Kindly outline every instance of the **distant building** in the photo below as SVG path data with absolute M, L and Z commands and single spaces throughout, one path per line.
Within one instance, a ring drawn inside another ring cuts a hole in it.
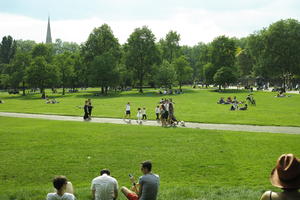
M 48 17 L 48 21 L 47 32 L 46 41 L 46 45 L 48 43 L 52 43 L 51 31 L 50 22 L 50 17 Z

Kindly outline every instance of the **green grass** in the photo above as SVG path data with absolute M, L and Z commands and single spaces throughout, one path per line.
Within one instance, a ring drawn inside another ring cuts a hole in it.
M 161 181 L 159 200 L 247 200 L 258 199 L 264 190 L 273 189 L 269 182 L 268 177 L 279 155 L 291 152 L 296 155 L 300 155 L 299 143 L 300 135 L 253 133 L 172 128 L 103 124 L 76 122 L 53 121 L 33 119 L 10 118 L 0 117 L 0 200 L 40 200 L 45 198 L 46 193 L 52 191 L 51 180 L 54 175 L 65 175 L 73 182 L 78 200 L 88 200 L 90 196 L 90 183 L 93 178 L 98 175 L 100 169 L 109 168 L 118 180 L 120 185 L 129 186 L 128 173 L 140 176 L 139 163 L 144 160 L 148 159 L 153 161 L 153 170 L 160 175 Z M 120 200 L 126 199 L 121 195 Z
M 0 99 L 4 99 L 5 104 L 0 104 L 0 111 L 34 113 L 45 113 L 50 114 L 73 115 L 80 116 L 84 111 L 76 106 L 83 106 L 84 102 L 87 98 L 91 98 L 94 106 L 93 115 L 100 117 L 114 117 L 119 118 L 123 117 L 126 103 L 131 101 L 133 114 L 132 117 L 136 117 L 136 111 L 138 107 L 146 107 L 148 115 L 151 119 L 155 119 L 154 109 L 161 98 L 165 98 L 172 97 L 175 103 L 175 114 L 179 120 L 187 121 L 211 123 L 222 123 L 243 124 L 266 125 L 293 126 L 300 126 L 300 95 L 295 94 L 291 97 L 281 98 L 275 98 L 275 93 L 259 92 L 255 92 L 254 95 L 257 102 L 257 107 L 250 106 L 249 110 L 244 112 L 242 111 L 233 112 L 229 111 L 229 105 L 217 105 L 216 103 L 220 97 L 236 96 L 240 100 L 244 100 L 249 92 L 241 90 L 229 90 L 225 93 L 219 93 L 212 90 L 196 89 L 191 89 L 185 88 L 185 93 L 180 95 L 165 96 L 157 94 L 157 92 L 152 89 L 145 90 L 145 94 L 139 94 L 136 90 L 127 92 L 117 93 L 112 93 L 107 96 L 94 96 L 100 89 L 92 89 L 74 94 L 67 94 L 64 96 L 57 94 L 53 95 L 48 90 L 48 94 L 50 98 L 54 97 L 62 103 L 56 104 L 45 104 L 44 100 L 40 99 L 40 94 L 31 95 L 24 97 L 20 95 L 9 95 L 5 92 L 0 93 Z

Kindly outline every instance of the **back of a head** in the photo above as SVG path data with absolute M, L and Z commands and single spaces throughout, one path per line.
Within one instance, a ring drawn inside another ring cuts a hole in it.
M 56 176 L 53 180 L 53 185 L 55 189 L 59 190 L 64 186 L 62 185 L 67 184 L 67 180 L 68 181 L 66 177 L 64 176 Z
M 105 174 L 110 175 L 110 170 L 108 169 L 103 169 L 100 171 L 100 175 L 101 175 Z
M 152 169 L 152 162 L 150 161 L 145 161 L 141 163 L 142 167 L 142 168 L 146 169 L 150 172 Z

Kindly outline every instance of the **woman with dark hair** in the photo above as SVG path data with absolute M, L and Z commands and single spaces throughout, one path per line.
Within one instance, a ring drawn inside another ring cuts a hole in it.
M 70 181 L 69 183 L 67 179 L 65 176 L 58 176 L 53 179 L 53 185 L 56 190 L 56 192 L 54 193 L 49 193 L 48 192 L 46 200 L 75 200 L 75 196 L 73 194 L 73 187 Z
M 284 154 L 279 157 L 279 158 L 275 167 L 272 171 L 271 173 L 270 180 L 272 185 L 283 190 L 283 192 L 278 192 L 268 191 L 263 194 L 261 198 L 261 200 L 299 200 L 300 198 L 300 191 L 299 193 L 300 185 L 300 159 L 296 158 L 293 154 Z

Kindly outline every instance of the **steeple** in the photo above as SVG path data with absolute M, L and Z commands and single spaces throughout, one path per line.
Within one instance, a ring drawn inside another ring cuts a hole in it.
M 46 43 L 52 43 L 51 31 L 50 24 L 50 16 L 48 16 L 48 23 L 47 30 Z

